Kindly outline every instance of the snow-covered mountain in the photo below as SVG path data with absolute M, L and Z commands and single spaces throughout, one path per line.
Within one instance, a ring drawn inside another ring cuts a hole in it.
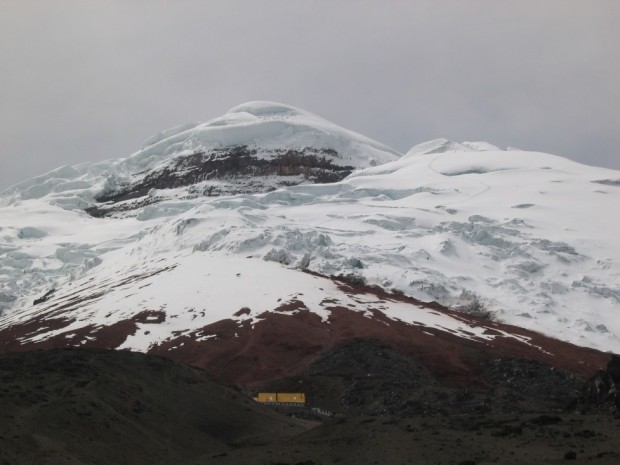
M 337 325 L 343 308 L 358 315 L 339 326 L 340 337 L 364 319 L 376 319 L 384 325 L 405 325 L 430 338 L 440 333 L 483 345 L 511 344 L 550 355 L 532 333 L 496 324 L 502 322 L 534 330 L 575 344 L 620 353 L 620 219 L 620 172 L 582 165 L 557 156 L 516 150 L 504 151 L 488 143 L 436 140 L 415 146 L 403 157 L 378 143 L 295 108 L 272 103 L 256 102 L 238 106 L 220 118 L 163 132 L 147 141 L 142 149 L 126 159 L 64 167 L 12 187 L 0 195 L 0 304 L 4 313 L 0 320 L 0 335 L 5 346 L 48 344 L 85 345 L 97 340 L 118 348 L 183 351 L 184 343 L 213 343 L 227 335 L 232 342 L 274 316 L 294 315 L 313 325 Z M 297 333 L 287 344 L 294 344 L 306 336 Z M 333 281 L 330 277 L 345 279 L 349 286 Z M 439 306 L 423 305 L 434 300 Z
M 337 126 L 317 116 L 295 107 L 269 102 L 251 102 L 233 108 L 226 114 L 203 123 L 187 124 L 162 132 L 148 139 L 140 150 L 125 159 L 63 167 L 15 186 L 4 193 L 4 204 L 44 197 L 51 203 L 67 209 L 82 208 L 94 216 L 131 216 L 137 214 L 138 208 L 165 200 L 249 193 L 267 192 L 280 187 L 310 182 L 333 182 L 343 179 L 354 170 L 396 160 L 400 155 L 375 141 Z

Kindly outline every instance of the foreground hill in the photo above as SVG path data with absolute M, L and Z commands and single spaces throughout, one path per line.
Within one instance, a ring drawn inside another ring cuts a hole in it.
M 579 399 L 583 383 L 570 382 L 571 377 L 539 367 L 498 372 L 494 382 L 495 396 L 509 404 L 519 392 L 530 394 L 530 400 L 547 398 L 545 406 L 515 402 L 509 412 L 498 410 L 465 413 L 455 410 L 450 398 L 466 405 L 472 399 L 470 389 L 450 391 L 436 387 L 420 369 L 408 370 L 416 375 L 397 384 L 386 370 L 400 371 L 416 363 L 367 341 L 357 341 L 328 353 L 308 374 L 330 376 L 329 371 L 349 377 L 350 384 L 358 386 L 357 399 L 374 394 L 372 383 L 389 383 L 381 391 L 394 399 L 409 392 L 412 383 L 424 384 L 446 411 L 440 414 L 413 414 L 409 411 L 373 412 L 373 401 L 349 405 L 349 413 L 330 418 L 313 415 L 309 410 L 288 411 L 288 417 L 258 405 L 240 392 L 218 384 L 204 372 L 157 357 L 124 351 L 76 350 L 54 350 L 0 355 L 0 463 L 14 465 L 91 464 L 219 464 L 294 465 L 398 463 L 437 464 L 486 464 L 565 463 L 565 458 L 575 459 L 570 463 L 612 465 L 620 459 L 617 438 L 620 432 L 618 420 L 604 411 L 597 414 L 583 402 L 571 411 L 562 406 L 572 398 L 557 395 L 573 392 L 572 400 Z M 531 393 L 532 372 L 549 375 L 546 392 Z M 374 373 L 364 387 L 359 385 L 363 369 Z M 291 415 L 312 417 L 312 421 L 293 419 Z M 343 355 L 353 362 L 343 367 Z
M 56 350 L 0 355 L 0 464 L 162 464 L 181 463 L 207 452 L 214 454 L 224 453 L 239 444 L 247 445 L 282 440 L 305 430 L 304 426 L 257 404 L 237 391 L 223 386 L 201 371 L 156 357 L 126 352 L 98 351 Z

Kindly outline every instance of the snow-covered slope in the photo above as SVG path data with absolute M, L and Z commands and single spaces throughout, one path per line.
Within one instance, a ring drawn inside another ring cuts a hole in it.
M 501 149 L 489 143 L 481 141 L 475 142 L 467 142 L 459 143 L 443 138 L 441 138 L 418 144 L 411 148 L 407 153 L 407 155 L 422 155 L 452 152 L 490 151 L 500 151 Z
M 443 139 L 419 145 L 399 159 L 388 149 L 292 107 L 255 103 L 239 106 L 223 117 L 204 124 L 166 132 L 148 141 L 140 152 L 122 161 L 66 167 L 5 191 L 0 210 L 0 304 L 5 310 L 0 329 L 34 322 L 44 312 L 56 322 L 63 315 L 70 325 L 41 324 L 27 339 L 32 341 L 77 333 L 82 328 L 121 322 L 139 313 L 157 319 L 160 311 L 168 314 L 167 323 L 129 337 L 121 346 L 142 349 L 226 318 L 257 323 L 262 313 L 304 295 L 304 305 L 324 320 L 328 317 L 331 298 L 364 314 L 382 305 L 387 317 L 412 323 L 421 319 L 395 304 L 354 302 L 298 270 L 312 271 L 325 276 L 341 276 L 470 313 L 532 329 L 578 344 L 620 353 L 620 223 L 620 172 L 586 166 L 550 154 L 502 150 L 482 142 L 457 144 Z M 215 148 L 233 144 L 258 147 L 265 158 L 294 146 L 352 154 L 346 163 L 356 167 L 382 164 L 354 172 L 341 182 L 292 186 L 268 192 L 213 196 L 187 194 L 193 185 L 151 191 L 143 197 L 158 200 L 133 204 L 130 216 L 96 218 L 84 212 L 98 195 L 132 183 L 188 153 Z M 477 331 L 446 320 L 434 323 L 424 320 L 426 326 L 473 334 Z M 32 303 L 53 289 L 37 306 Z M 245 306 L 248 310 L 232 316 Z

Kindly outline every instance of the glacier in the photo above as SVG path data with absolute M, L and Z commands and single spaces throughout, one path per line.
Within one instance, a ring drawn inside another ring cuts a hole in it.
M 87 314 L 106 315 L 148 301 L 148 308 L 193 307 L 195 297 L 177 270 L 226 270 L 232 277 L 229 262 L 257 274 L 270 272 L 274 281 L 291 279 L 275 270 L 281 268 L 305 270 L 328 276 L 345 276 L 392 291 L 541 332 L 583 346 L 620 353 L 620 211 L 620 171 L 583 165 L 555 155 L 514 149 L 504 150 L 485 142 L 457 142 L 441 139 L 419 144 L 403 155 L 363 136 L 341 128 L 303 110 L 270 102 L 249 102 L 205 123 L 192 123 L 163 132 L 147 140 L 139 151 L 124 159 L 67 166 L 16 185 L 0 195 L 0 328 L 36 315 L 34 300 L 53 290 L 61 294 L 105 287 L 110 296 L 84 305 Z M 210 196 L 186 186 L 150 190 L 126 214 L 97 218 L 87 213 L 100 195 L 141 179 L 186 155 L 233 146 L 250 147 L 261 157 L 270 158 L 285 150 L 311 148 L 337 152 L 334 162 L 353 166 L 353 172 L 339 182 L 281 186 L 269 179 L 267 190 L 229 195 Z M 120 280 L 140 270 L 142 274 L 164 270 L 177 285 L 160 285 L 160 290 Z M 260 289 L 245 291 L 260 301 Z M 231 283 L 226 291 L 232 296 L 236 291 Z M 115 295 L 117 286 L 128 291 Z M 225 311 L 211 317 L 227 317 Z M 127 347 L 140 347 L 128 340 Z

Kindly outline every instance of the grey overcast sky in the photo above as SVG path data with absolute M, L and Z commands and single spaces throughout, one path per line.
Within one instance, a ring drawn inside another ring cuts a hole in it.
M 249 100 L 271 100 L 298 106 L 375 139 L 399 151 L 406 151 L 414 144 L 442 136 L 454 140 L 485 140 L 503 147 L 511 146 L 563 155 L 583 163 L 620 169 L 620 1 L 616 0 L 407 0 L 278 0 L 176 0 L 0 0 L 0 189 L 63 164 L 128 156 L 150 135 L 185 122 L 207 120 Z

